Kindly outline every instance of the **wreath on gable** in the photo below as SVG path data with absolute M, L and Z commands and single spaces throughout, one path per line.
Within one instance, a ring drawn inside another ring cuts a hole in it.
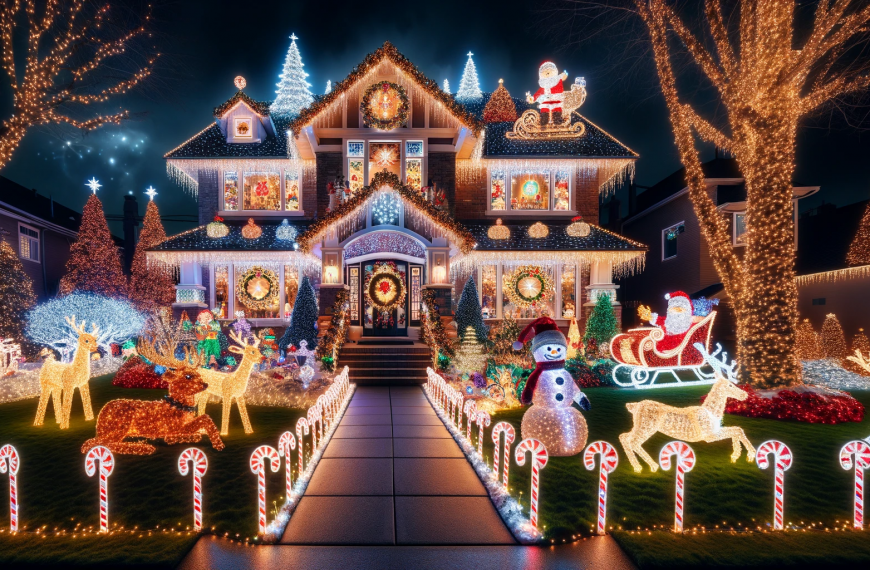
M 410 107 L 408 98 L 403 87 L 391 82 L 383 81 L 369 86 L 364 93 L 360 103 L 360 107 L 366 126 L 380 130 L 390 130 L 400 127 L 407 120 Z
M 554 293 L 553 281 L 541 267 L 532 265 L 525 265 L 518 268 L 506 276 L 507 284 L 505 291 L 511 303 L 519 308 L 534 307 L 539 302 L 546 302 Z
M 399 271 L 395 262 L 383 262 L 375 264 L 372 271 L 367 277 L 366 290 L 367 296 L 373 307 L 382 313 L 388 313 L 394 309 L 404 305 L 406 295 L 405 278 L 404 272 Z
M 256 310 L 266 309 L 278 305 L 279 280 L 277 275 L 272 271 L 255 265 L 238 277 L 236 290 L 238 299 L 245 307 Z

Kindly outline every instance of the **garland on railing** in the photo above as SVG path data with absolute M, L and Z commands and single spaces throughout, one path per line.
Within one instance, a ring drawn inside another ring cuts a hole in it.
M 360 189 L 351 197 L 320 219 L 313 222 L 304 233 L 298 237 L 297 242 L 301 252 L 310 253 L 315 244 L 324 236 L 329 227 L 343 219 L 358 213 L 372 195 L 386 185 L 399 195 L 405 205 L 426 216 L 434 225 L 447 234 L 463 253 L 469 253 L 477 242 L 469 231 L 446 212 L 437 209 L 418 192 L 409 186 L 402 184 L 398 176 L 385 170 L 375 173 L 370 184 Z
M 334 301 L 332 317 L 329 328 L 319 342 L 316 351 L 316 355 L 321 364 L 321 368 L 329 373 L 336 369 L 338 356 L 346 339 L 349 309 L 348 292 L 342 289 L 338 291 Z
M 454 350 L 448 338 L 435 302 L 436 298 L 435 293 L 432 289 L 424 289 L 421 296 L 423 308 L 421 315 L 421 340 L 429 346 L 433 364 L 436 369 L 443 369 L 446 367 L 441 365 L 438 359 L 448 359 L 454 357 Z

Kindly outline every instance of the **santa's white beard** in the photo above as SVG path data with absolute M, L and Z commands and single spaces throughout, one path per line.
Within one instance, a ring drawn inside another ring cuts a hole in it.
M 692 316 L 691 312 L 684 310 L 681 312 L 677 312 L 669 309 L 666 316 L 665 323 L 666 334 L 670 335 L 681 334 L 685 333 L 691 327 L 692 321 Z
M 549 78 L 539 77 L 539 86 L 545 89 L 553 87 L 557 85 L 560 80 L 559 76 L 557 75 Z

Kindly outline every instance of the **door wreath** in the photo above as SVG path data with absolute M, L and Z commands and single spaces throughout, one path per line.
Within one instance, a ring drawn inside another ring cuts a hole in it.
M 373 307 L 382 313 L 388 313 L 397 308 L 404 305 L 406 295 L 405 278 L 405 272 L 399 271 L 394 261 L 376 263 L 373 267 L 372 271 L 366 278 L 366 294 Z

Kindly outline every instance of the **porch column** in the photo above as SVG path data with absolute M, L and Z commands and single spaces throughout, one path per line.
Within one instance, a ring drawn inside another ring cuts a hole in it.
M 608 261 L 596 261 L 591 263 L 590 268 L 590 283 L 587 287 L 589 301 L 583 304 L 584 312 L 587 318 L 592 309 L 596 303 L 599 295 L 607 295 L 610 299 L 617 317 L 617 322 L 621 322 L 621 304 L 617 301 L 616 291 L 620 286 L 613 283 L 612 276 L 612 262 Z
M 176 302 L 172 304 L 173 313 L 176 317 L 180 316 L 182 311 L 188 311 L 188 315 L 192 320 L 196 318 L 196 313 L 208 307 L 206 300 L 206 289 L 202 284 L 202 269 L 200 264 L 196 262 L 186 262 L 181 264 L 179 284 L 175 286 L 176 290 Z

